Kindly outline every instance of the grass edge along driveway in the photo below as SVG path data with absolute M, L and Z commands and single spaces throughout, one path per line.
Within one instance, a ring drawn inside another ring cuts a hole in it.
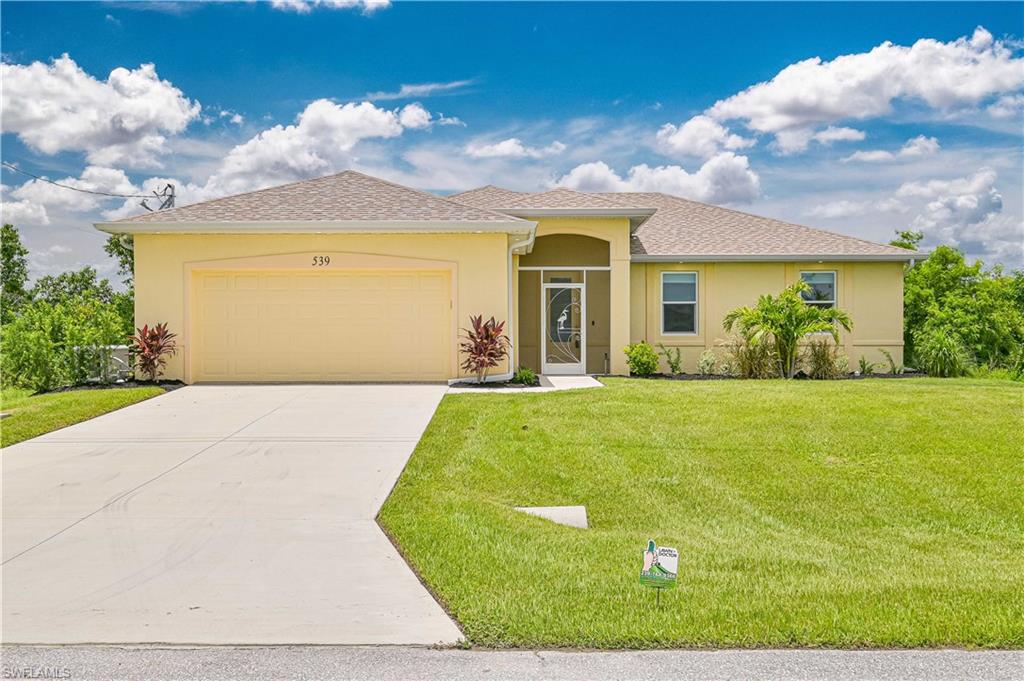
M 0 446 L 6 447 L 43 434 L 78 423 L 164 393 L 164 388 L 146 387 L 74 390 L 33 395 L 30 391 L 18 389 L 5 389 L 0 397 L 0 410 L 12 414 L 0 421 Z
M 489 646 L 631 648 L 670 647 L 1024 647 L 1024 456 L 1024 385 L 1007 381 L 952 380 L 776 381 L 680 382 L 608 379 L 606 389 L 530 395 L 447 395 L 379 517 L 413 566 L 459 621 L 472 643 Z M 639 586 L 640 552 L 649 537 L 680 550 L 680 585 L 656 607 L 654 593 Z M 586 504 L 592 528 L 581 531 L 515 512 L 511 506 Z

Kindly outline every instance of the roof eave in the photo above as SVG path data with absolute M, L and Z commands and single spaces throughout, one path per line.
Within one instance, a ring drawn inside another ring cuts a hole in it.
M 904 262 L 925 258 L 926 254 L 911 252 L 904 254 L 801 254 L 697 254 L 657 255 L 635 254 L 631 256 L 631 262 L 663 262 L 668 263 L 691 262 L 850 262 L 858 261 L 871 262 Z
M 535 230 L 537 222 L 519 219 L 507 220 L 477 221 L 411 220 L 406 221 L 380 220 L 314 221 L 192 222 L 122 221 L 93 223 L 98 230 L 113 234 L 263 234 L 327 233 L 374 234 L 401 233 L 500 233 L 529 234 Z

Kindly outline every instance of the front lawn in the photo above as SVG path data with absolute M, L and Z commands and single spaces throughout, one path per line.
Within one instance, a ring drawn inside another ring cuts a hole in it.
M 450 395 L 445 398 L 379 518 L 415 568 L 462 625 L 471 643 L 499 646 L 664 647 L 676 646 L 1023 647 L 1024 635 L 1024 385 L 1006 381 L 914 379 L 819 382 L 747 381 L 681 382 L 607 379 L 605 389 L 529 395 Z M 664 594 L 657 609 L 654 592 L 639 585 L 640 556 L 648 538 L 680 550 L 680 588 Z M 511 510 L 514 505 L 587 505 L 591 530 L 567 528 Z
M 90 389 L 32 395 L 31 391 L 16 389 L 5 389 L 0 396 L 0 411 L 12 414 L 0 421 L 0 446 L 5 447 L 94 417 L 164 393 L 164 389 L 157 387 L 141 387 L 137 388 Z

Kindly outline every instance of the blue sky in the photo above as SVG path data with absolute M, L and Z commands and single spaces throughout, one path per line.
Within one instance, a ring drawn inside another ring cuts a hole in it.
M 856 4 L 410 3 L 342 7 L 294 0 L 275 3 L 0 3 L 4 76 L 2 157 L 25 170 L 86 188 L 117 193 L 145 192 L 171 179 L 179 188 L 179 204 L 353 167 L 421 188 L 447 193 L 490 183 L 521 189 L 541 189 L 559 184 L 585 190 L 663 191 L 876 240 L 887 240 L 897 227 L 924 229 L 928 245 L 953 242 L 975 257 L 1019 267 L 1022 261 L 1022 127 L 1024 119 L 1024 7 L 1019 3 Z M 131 214 L 138 201 L 102 200 L 52 187 L 4 169 L 4 218 L 18 224 L 31 250 L 33 275 L 89 264 L 113 274 L 91 222 Z

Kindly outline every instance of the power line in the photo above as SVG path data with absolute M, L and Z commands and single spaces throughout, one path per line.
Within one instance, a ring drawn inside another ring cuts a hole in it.
M 27 172 L 8 162 L 2 161 L 4 167 L 32 178 L 63 188 L 90 194 L 118 198 L 152 198 L 148 195 L 131 195 L 117 194 L 99 191 L 90 190 L 72 186 L 53 181 L 43 177 Z
M 161 204 L 157 210 L 174 207 L 175 197 L 175 188 L 173 184 L 167 184 L 161 192 L 153 191 L 151 195 L 133 195 L 119 194 L 85 189 L 64 184 L 24 171 L 13 164 L 5 161 L 0 161 L 4 167 L 32 178 L 58 187 L 93 195 L 124 199 L 137 198 L 144 199 L 139 205 L 149 211 L 154 211 L 146 203 L 146 199 L 156 198 L 160 200 Z

